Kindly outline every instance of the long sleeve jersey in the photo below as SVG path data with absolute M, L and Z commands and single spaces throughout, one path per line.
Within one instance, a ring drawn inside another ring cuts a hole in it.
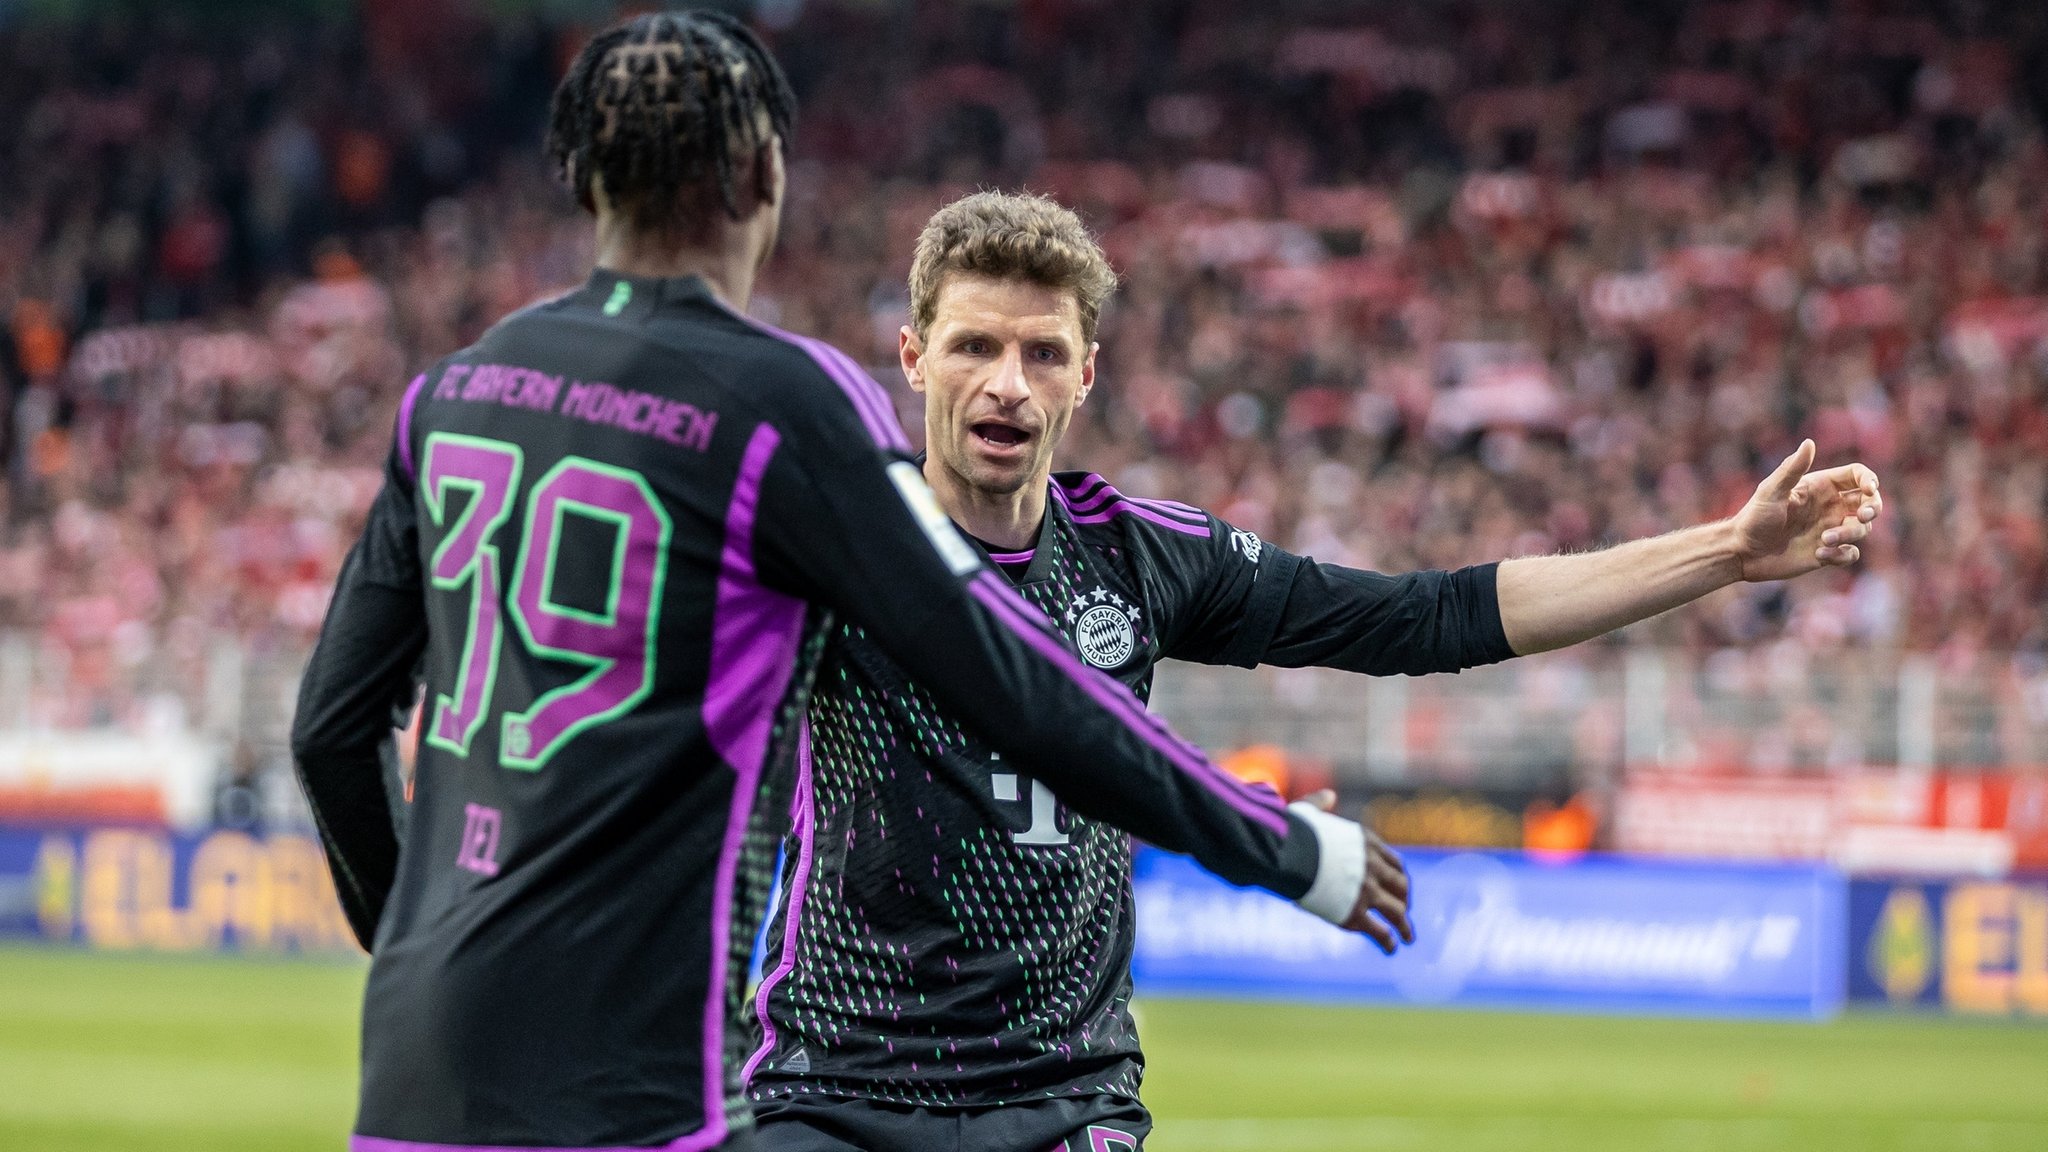
M 952 712 L 1001 734 L 994 747 L 1036 778 L 1057 782 L 1076 809 L 1196 857 L 1225 877 L 1297 898 L 1313 883 L 1320 855 L 1315 831 L 1267 791 L 1242 787 L 1148 716 L 1125 688 L 1085 664 L 946 521 L 917 474 L 884 393 L 840 352 L 735 315 L 698 279 L 626 279 L 600 269 L 581 290 L 515 314 L 411 385 L 381 488 L 343 572 L 301 691 L 292 747 L 350 922 L 373 955 L 365 1002 L 357 1152 L 414 1152 L 478 1146 L 711 1148 L 749 1120 L 739 1070 L 754 1041 L 740 1003 L 747 959 L 788 812 L 782 787 L 805 740 L 806 696 L 822 642 L 838 619 L 857 624 Z M 380 782 L 395 710 L 425 682 L 413 801 L 398 834 Z
M 756 1099 L 840 1095 L 932 1107 L 973 1108 L 1078 1096 L 1137 1097 L 1143 1058 L 1128 1007 L 1133 931 L 1130 837 L 1066 802 L 1063 783 L 1044 780 L 1000 749 L 1014 726 L 1038 721 L 1025 707 L 993 725 L 951 710 L 858 625 L 847 622 L 829 643 L 811 699 L 780 898 L 767 939 L 769 967 L 755 1001 L 765 1039 L 747 1067 Z M 1448 672 L 1511 657 L 1495 595 L 1495 566 L 1390 576 L 1326 565 L 1288 553 L 1187 504 L 1128 498 L 1096 474 L 1056 473 L 1040 532 L 1032 549 L 988 556 L 1072 640 L 1085 660 L 1146 697 L 1156 663 L 1168 657 L 1213 664 L 1320 665 L 1371 674 Z

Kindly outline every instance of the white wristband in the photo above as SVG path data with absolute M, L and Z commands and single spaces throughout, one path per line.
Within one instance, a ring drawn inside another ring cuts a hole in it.
M 1362 826 L 1352 821 L 1320 810 L 1304 801 L 1289 805 L 1289 811 L 1303 818 L 1316 835 L 1319 848 L 1319 861 L 1314 881 L 1307 893 L 1296 901 L 1299 906 L 1330 923 L 1341 925 L 1348 919 L 1356 904 L 1366 876 L 1367 856 L 1365 833 Z

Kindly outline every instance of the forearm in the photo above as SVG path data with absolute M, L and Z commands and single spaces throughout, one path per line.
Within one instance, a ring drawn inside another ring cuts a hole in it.
M 303 676 L 290 736 L 293 758 L 350 924 L 364 948 L 369 949 L 395 873 L 398 844 L 384 782 L 386 763 L 395 750 L 393 733 L 398 711 L 409 704 L 413 693 L 414 669 L 426 637 L 419 594 L 366 581 L 361 547 L 346 565 L 319 642 Z
M 1515 655 L 1528 655 L 1573 645 L 1683 605 L 1741 579 L 1732 522 L 1722 521 L 1589 553 L 1514 559 L 1503 562 L 1498 569 L 1497 592 L 1503 629 Z
M 1424 571 L 1392 576 L 1302 560 L 1277 627 L 1260 656 L 1261 663 L 1285 667 L 1320 666 L 1373 675 L 1418 675 L 1457 671 L 1500 661 L 1515 655 L 1503 633 L 1496 593 L 1496 565 L 1483 565 L 1451 572 Z
M 399 847 L 382 781 L 382 754 L 373 751 L 330 755 L 314 754 L 296 756 L 293 760 L 330 867 L 341 907 L 362 949 L 371 950 L 379 920 L 395 876 Z

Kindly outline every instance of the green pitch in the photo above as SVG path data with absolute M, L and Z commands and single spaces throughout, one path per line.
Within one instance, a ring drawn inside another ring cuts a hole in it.
M 1438 1150 L 1461 1152 L 1675 1152 L 2048 1150 L 2048 1025 L 1859 1013 L 1827 1024 L 1690 1021 L 1439 1011 L 1155 1002 L 1141 1005 L 1140 1028 L 1148 1047 L 1147 1103 L 1161 1119 L 1147 1152 Z
M 1152 1000 L 1139 1009 L 1151 1056 L 1146 1094 L 1163 1122 L 1148 1152 L 1421 1150 L 1463 1152 L 1754 1152 L 1815 1149 L 1986 1150 L 2048 1149 L 2048 1026 L 1859 1014 L 1828 1025 L 1699 1022 Z M 352 1112 L 355 1017 L 363 968 L 345 963 L 103 956 L 66 951 L 0 949 L 0 1148 L 12 1152 L 337 1152 Z

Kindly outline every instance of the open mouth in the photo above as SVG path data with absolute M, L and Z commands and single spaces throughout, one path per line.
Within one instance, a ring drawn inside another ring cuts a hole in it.
M 1029 440 L 1031 434 L 1021 429 L 1004 424 L 989 422 L 973 424 L 970 429 L 976 438 L 988 445 L 999 448 L 1011 448 L 1019 446 Z

